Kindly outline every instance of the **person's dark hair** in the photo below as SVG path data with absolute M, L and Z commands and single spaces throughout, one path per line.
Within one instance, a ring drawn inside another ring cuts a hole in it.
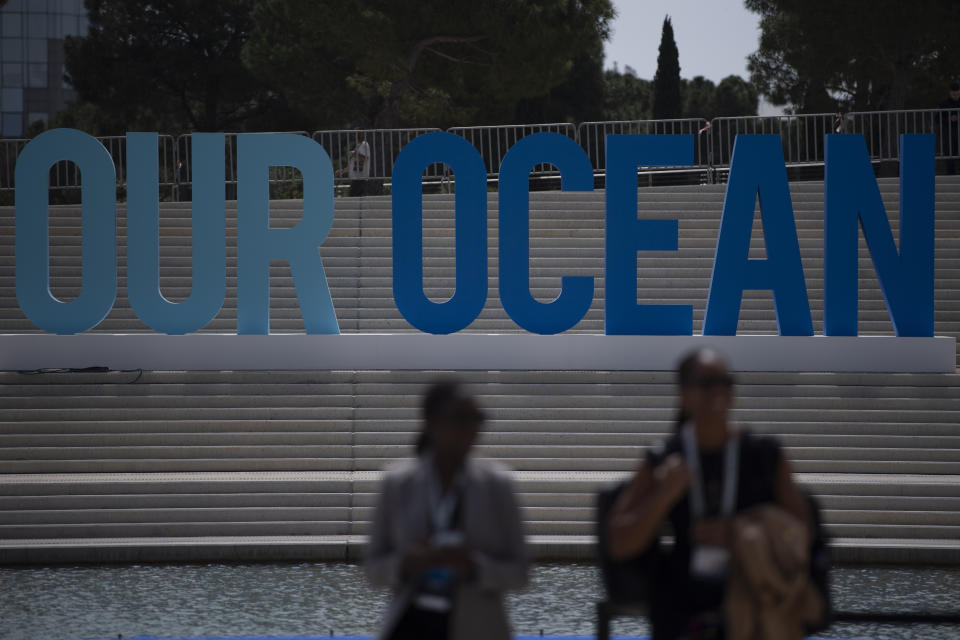
M 952 82 L 949 87 L 950 92 L 951 91 L 960 91 L 960 82 Z
M 465 400 L 469 400 L 469 395 L 464 391 L 462 382 L 455 379 L 444 379 L 435 382 L 430 386 L 424 396 L 422 405 L 423 419 L 423 426 L 415 445 L 415 449 L 418 455 L 430 447 L 429 427 L 439 420 L 450 418 L 456 421 L 481 423 L 484 415 L 475 407 L 471 406 L 467 411 L 462 413 L 458 411 L 458 406 Z
M 702 347 L 690 352 L 681 359 L 677 367 L 676 376 L 677 384 L 681 389 L 690 386 L 694 381 L 694 376 L 696 369 L 698 363 L 708 355 L 716 357 L 720 355 L 714 350 L 707 347 Z M 690 416 L 686 412 L 681 401 L 674 423 L 674 429 L 678 430 L 689 420 Z
M 678 365 L 676 373 L 676 380 L 679 387 L 682 388 L 689 386 L 691 383 L 694 371 L 704 349 L 698 349 L 689 353 L 681 359 Z M 681 400 L 674 422 L 674 430 L 679 431 L 689 418 Z

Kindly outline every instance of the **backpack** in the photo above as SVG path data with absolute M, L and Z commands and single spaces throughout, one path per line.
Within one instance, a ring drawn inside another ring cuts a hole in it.
M 812 584 L 823 600 L 824 605 L 823 616 L 818 622 L 807 629 L 808 634 L 822 631 L 829 627 L 832 621 L 833 613 L 832 602 L 829 584 L 829 574 L 831 562 L 828 546 L 828 537 L 822 522 L 821 506 L 811 494 L 805 492 L 814 526 L 814 536 L 811 543 L 810 556 L 810 571 Z
M 596 513 L 596 535 L 600 569 L 603 582 L 609 601 L 613 603 L 635 605 L 642 604 L 649 605 L 650 599 L 661 569 L 661 558 L 659 538 L 655 538 L 648 548 L 636 556 L 625 560 L 616 560 L 610 556 L 606 532 L 606 524 L 609 514 L 619 495 L 630 482 L 626 480 L 600 490 L 597 496 Z

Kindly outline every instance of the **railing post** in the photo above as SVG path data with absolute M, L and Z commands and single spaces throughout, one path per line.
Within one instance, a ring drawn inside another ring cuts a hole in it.
M 180 202 L 180 165 L 179 156 L 180 136 L 178 136 L 173 139 L 173 176 L 172 197 L 174 202 Z
M 716 184 L 716 176 L 714 164 L 714 150 L 712 121 L 707 121 L 704 132 L 707 136 L 707 168 L 708 184 Z

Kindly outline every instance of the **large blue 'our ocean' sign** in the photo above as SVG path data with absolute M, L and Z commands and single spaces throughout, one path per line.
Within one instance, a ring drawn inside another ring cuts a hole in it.
M 117 289 L 115 166 L 99 141 L 77 130 L 58 129 L 42 133 L 23 149 L 16 166 L 16 293 L 22 310 L 34 325 L 51 333 L 73 334 L 95 327 L 112 309 Z M 932 337 L 934 323 L 934 136 L 901 135 L 900 232 L 897 249 L 862 135 L 826 135 L 824 333 L 831 336 L 857 336 L 858 290 L 858 237 L 861 226 L 897 336 Z M 413 326 L 425 332 L 447 335 L 467 327 L 483 310 L 487 296 L 486 170 L 478 152 L 463 138 L 438 131 L 418 137 L 401 150 L 393 170 L 393 276 L 396 307 Z M 311 139 L 293 134 L 242 134 L 238 136 L 238 334 L 269 334 L 269 262 L 288 260 L 307 334 L 340 333 L 318 250 L 334 223 L 334 173 L 327 151 Z M 735 335 L 744 290 L 772 290 L 780 336 L 811 336 L 813 329 L 780 138 L 772 135 L 740 135 L 736 138 L 706 307 L 704 335 Z M 193 281 L 191 297 L 177 304 L 165 298 L 159 288 L 159 226 L 157 133 L 128 133 L 127 138 L 128 296 L 136 315 L 158 333 L 181 334 L 199 330 L 217 315 L 225 299 L 224 134 L 193 134 Z M 605 330 L 616 335 L 692 335 L 693 313 L 690 305 L 644 305 L 637 301 L 637 256 L 640 251 L 678 250 L 678 220 L 638 220 L 636 175 L 638 166 L 692 166 L 694 139 L 688 135 L 611 135 L 606 138 Z M 538 163 L 556 165 L 564 191 L 592 191 L 594 170 L 584 151 L 569 137 L 542 132 L 522 139 L 509 150 L 500 167 L 499 246 L 499 293 L 505 310 L 518 326 L 537 334 L 558 334 L 576 325 L 594 301 L 592 276 L 563 276 L 560 294 L 551 302 L 537 301 L 530 292 L 528 175 Z M 449 301 L 432 302 L 423 291 L 421 172 L 432 163 L 446 163 L 456 174 L 456 289 Z M 82 290 L 76 299 L 65 303 L 51 295 L 49 277 L 48 175 L 51 165 L 64 160 L 76 163 L 82 174 Z M 303 218 L 290 229 L 270 228 L 268 179 L 271 166 L 294 166 L 304 175 Z M 767 258 L 749 259 L 751 228 L 758 195 Z

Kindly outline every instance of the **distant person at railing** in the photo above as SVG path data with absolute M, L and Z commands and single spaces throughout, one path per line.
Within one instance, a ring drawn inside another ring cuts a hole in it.
M 960 122 L 958 122 L 958 114 L 960 114 L 960 83 L 954 82 L 950 85 L 948 96 L 939 104 L 939 108 L 951 110 L 940 113 L 940 119 L 941 151 L 943 156 L 947 156 L 946 169 L 948 174 L 953 175 L 957 173 L 957 156 L 960 156 Z
M 423 402 L 424 427 L 417 444 L 417 458 L 384 474 L 379 498 L 375 510 L 365 564 L 367 576 L 374 585 L 391 587 L 394 595 L 379 636 L 382 640 L 509 640 L 510 634 L 503 593 L 526 585 L 528 566 L 520 515 L 509 473 L 498 464 L 474 458 L 470 455 L 484 417 L 473 398 L 456 381 L 444 381 L 430 387 Z
M 366 191 L 366 179 L 370 177 L 371 154 L 370 145 L 365 139 L 365 134 L 361 131 L 357 131 L 356 145 L 350 156 L 349 169 L 349 176 L 353 181 L 351 184 L 351 195 L 364 195 Z M 355 189 L 359 193 L 354 193 Z
M 367 183 L 370 176 L 371 154 L 370 145 L 365 139 L 365 132 L 357 130 L 355 146 L 348 154 L 347 166 L 337 171 L 338 176 L 346 175 L 351 179 L 349 196 L 354 197 L 367 195 Z
M 715 350 L 700 349 L 682 360 L 678 369 L 680 404 L 674 432 L 660 449 L 648 450 L 636 473 L 614 503 L 605 524 L 606 546 L 614 560 L 621 561 L 653 552 L 659 554 L 650 590 L 649 606 L 654 640 L 741 638 L 803 638 L 804 625 L 817 623 L 824 606 L 809 580 L 809 545 L 814 529 L 809 503 L 794 483 L 790 465 L 775 438 L 756 435 L 728 422 L 734 398 L 734 380 L 723 358 Z M 781 577 L 767 549 L 785 550 L 793 562 Z M 670 553 L 660 552 L 659 539 L 662 525 L 670 524 L 676 542 Z M 775 577 L 751 595 L 751 576 Z M 764 611 L 763 600 L 777 604 L 776 611 Z M 802 589 L 786 597 L 793 585 L 802 585 Z M 781 627 L 769 636 L 772 626 Z

